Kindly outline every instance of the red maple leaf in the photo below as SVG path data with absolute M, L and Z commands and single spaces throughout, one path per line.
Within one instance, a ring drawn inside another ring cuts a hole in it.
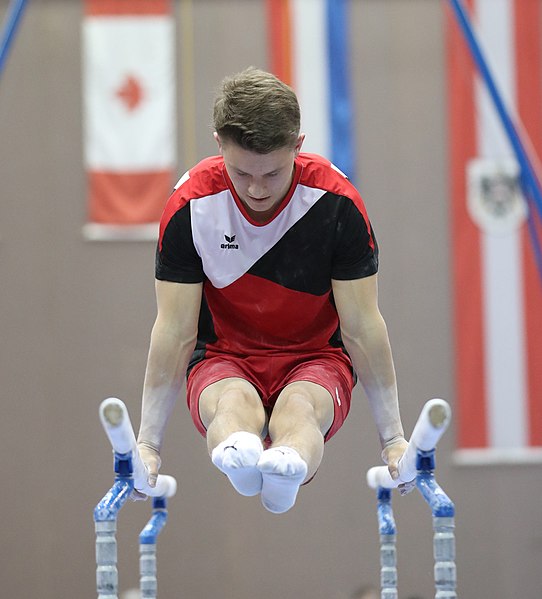
M 135 110 L 141 103 L 143 98 L 143 89 L 139 81 L 131 75 L 128 75 L 117 91 L 116 94 L 125 105 L 128 110 L 131 111 Z

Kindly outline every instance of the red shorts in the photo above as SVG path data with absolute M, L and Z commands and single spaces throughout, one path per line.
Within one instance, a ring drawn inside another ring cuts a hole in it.
M 199 414 L 199 398 L 203 390 L 208 386 L 223 379 L 233 377 L 244 379 L 253 385 L 258 392 L 266 411 L 270 413 L 280 393 L 288 384 L 298 381 L 310 381 L 323 387 L 332 395 L 334 406 L 334 421 L 325 436 L 326 442 L 339 430 L 346 418 L 350 408 L 351 394 L 354 383 L 351 367 L 342 355 L 321 352 L 302 356 L 281 355 L 277 356 L 251 356 L 244 358 L 224 355 L 205 359 L 196 365 L 189 374 L 187 385 L 187 403 L 194 423 L 199 432 L 205 437 L 206 431 Z

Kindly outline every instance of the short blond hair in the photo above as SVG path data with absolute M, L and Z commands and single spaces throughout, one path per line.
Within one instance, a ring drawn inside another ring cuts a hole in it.
M 245 149 L 264 154 L 285 147 L 295 147 L 300 133 L 300 111 L 298 101 L 294 90 L 272 74 L 250 66 L 240 73 L 224 79 L 221 84 L 220 90 L 215 100 L 213 118 L 215 129 L 223 143 L 230 141 Z

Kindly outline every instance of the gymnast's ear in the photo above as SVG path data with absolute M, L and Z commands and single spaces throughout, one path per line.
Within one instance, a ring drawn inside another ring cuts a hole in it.
M 217 132 L 215 131 L 213 134 L 213 136 L 217 143 L 219 150 L 219 152 L 222 156 L 223 145 L 222 141 L 219 136 Z
M 300 151 L 305 139 L 305 134 L 301 133 L 298 138 L 294 147 L 295 156 L 297 157 L 299 155 Z

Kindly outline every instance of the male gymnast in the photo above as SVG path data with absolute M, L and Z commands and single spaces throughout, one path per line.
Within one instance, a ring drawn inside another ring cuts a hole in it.
M 155 485 L 166 425 L 187 376 L 187 402 L 195 426 L 205 438 L 213 464 L 226 475 L 235 489 L 244 496 L 260 495 L 263 506 L 272 513 L 284 513 L 294 505 L 300 485 L 311 480 L 321 463 L 325 443 L 340 429 L 350 409 L 351 393 L 358 375 L 368 398 L 382 447 L 382 456 L 395 480 L 398 476 L 397 463 L 407 447 L 400 416 L 395 371 L 386 325 L 377 304 L 378 247 L 363 201 L 353 184 L 324 157 L 301 152 L 305 136 L 300 131 L 300 109 L 294 91 L 271 74 L 251 67 L 223 81 L 214 105 L 214 133 L 219 155 L 204 159 L 181 178 L 167 203 L 161 220 L 156 259 L 157 316 L 152 331 L 144 384 L 138 449 L 149 470 L 149 485 Z

